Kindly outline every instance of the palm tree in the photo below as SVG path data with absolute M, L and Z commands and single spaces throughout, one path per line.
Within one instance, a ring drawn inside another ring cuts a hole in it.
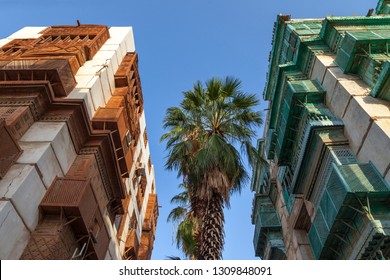
M 248 178 L 238 146 L 246 155 L 251 165 L 257 160 L 257 151 L 252 145 L 252 141 L 256 135 L 256 128 L 262 124 L 261 114 L 255 108 L 259 102 L 255 95 L 242 92 L 240 88 L 241 84 L 240 80 L 230 77 L 224 79 L 212 78 L 205 83 L 205 88 L 199 80 L 194 86 L 192 90 L 184 92 L 184 98 L 179 107 L 168 108 L 164 122 L 164 128 L 170 130 L 160 138 L 165 141 L 168 152 L 166 168 L 175 170 L 187 180 L 191 207 L 199 226 L 197 235 L 198 259 L 221 259 L 224 242 L 224 233 L 223 228 L 224 220 L 223 207 L 230 206 L 229 202 L 231 194 L 240 190 Z
M 172 222 L 178 224 L 176 231 L 176 247 L 182 250 L 187 258 L 192 259 L 196 259 L 196 247 L 195 234 L 197 230 L 197 223 L 193 215 L 189 202 L 189 196 L 188 189 L 185 184 L 180 184 L 178 188 L 185 188 L 182 192 L 174 196 L 171 200 L 171 204 L 177 204 L 178 206 L 171 210 L 170 214 L 168 216 L 167 221 Z

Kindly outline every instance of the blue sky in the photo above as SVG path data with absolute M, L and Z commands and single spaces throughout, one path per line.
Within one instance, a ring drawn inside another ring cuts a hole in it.
M 82 23 L 101 24 L 112 26 L 133 26 L 136 49 L 139 54 L 139 67 L 145 103 L 146 120 L 152 160 L 155 166 L 156 186 L 161 206 L 153 259 L 164 259 L 170 255 L 182 256 L 172 243 L 172 225 L 165 220 L 172 207 L 169 202 L 172 196 L 178 193 L 177 186 L 180 182 L 175 173 L 164 170 L 165 157 L 164 144 L 158 141 L 164 132 L 161 127 L 165 111 L 168 107 L 178 105 L 181 99 L 181 92 L 192 88 L 193 83 L 198 80 L 204 81 L 213 76 L 223 77 L 227 75 L 232 75 L 242 80 L 244 91 L 257 94 L 261 98 L 266 76 L 274 20 L 277 14 L 289 14 L 294 18 L 321 18 L 332 15 L 338 16 L 365 15 L 370 8 L 375 8 L 377 0 L 275 0 L 271 1 L 251 0 L 114 0 L 107 1 L 74 0 L 0 0 L 0 38 L 6 37 L 25 26 L 45 26 L 67 24 L 75 24 L 78 18 Z M 253 195 L 247 186 L 240 196 L 234 196 L 231 201 L 231 210 L 225 212 L 225 248 L 223 253 L 224 259 L 255 259 L 252 242 L 254 229 L 250 219 Z M 267 104 L 263 101 L 258 109 L 263 111 Z M 258 136 L 262 137 L 263 129 L 260 128 Z

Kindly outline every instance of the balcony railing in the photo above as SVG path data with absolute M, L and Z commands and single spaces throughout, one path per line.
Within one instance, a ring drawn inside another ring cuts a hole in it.
M 109 236 L 104 222 L 104 218 L 99 210 L 97 201 L 89 180 L 57 178 L 45 195 L 40 205 L 42 210 L 45 215 L 65 215 L 72 227 L 75 235 L 81 247 L 85 247 L 86 253 L 83 255 L 85 259 L 104 259 L 109 245 Z
M 325 186 L 325 190 L 323 194 L 312 225 L 308 235 L 314 254 L 317 259 L 343 259 L 348 258 L 348 254 L 341 254 L 341 247 L 350 243 L 350 233 L 349 229 L 353 230 L 358 223 L 358 219 L 359 215 L 365 215 L 372 216 L 373 207 L 379 207 L 382 215 L 389 216 L 390 210 L 388 203 L 390 196 L 390 187 L 371 163 L 363 164 L 350 164 L 338 165 L 333 162 L 331 171 Z
M 286 252 L 285 245 L 283 239 L 282 233 L 283 232 L 280 231 L 276 232 L 271 232 L 267 234 L 266 239 L 264 253 L 261 257 L 265 260 L 282 260 L 286 259 Z
M 266 243 L 266 237 L 269 232 L 281 230 L 281 226 L 278 215 L 271 201 L 268 196 L 264 195 L 256 195 L 254 203 L 254 220 L 255 224 L 254 245 L 257 256 L 262 256 Z

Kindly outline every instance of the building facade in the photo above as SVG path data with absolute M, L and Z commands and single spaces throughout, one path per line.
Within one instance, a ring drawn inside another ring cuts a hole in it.
M 390 259 L 390 44 L 390 1 L 379 1 L 375 14 L 370 11 L 366 16 L 338 17 L 328 17 L 324 19 L 293 19 L 289 16 L 278 15 L 275 25 L 266 86 L 263 97 L 269 104 L 264 136 L 257 147 L 269 164 L 259 164 L 253 174 L 252 189 L 255 193 L 253 205 L 252 222 L 255 226 L 254 244 L 256 255 L 264 259 Z
M 153 166 L 150 158 L 141 85 L 137 66 L 138 60 L 131 27 L 108 27 L 100 25 L 84 25 L 79 23 L 74 26 L 26 27 L 0 41 L 0 259 L 150 259 L 156 231 L 158 208 Z

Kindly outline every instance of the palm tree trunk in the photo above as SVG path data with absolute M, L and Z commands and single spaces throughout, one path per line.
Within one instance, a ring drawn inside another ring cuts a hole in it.
M 189 185 L 188 189 L 189 193 L 189 197 L 191 208 L 194 218 L 196 222 L 196 226 L 194 228 L 194 238 L 196 243 L 196 247 L 193 253 L 194 253 L 194 258 L 198 260 L 200 253 L 200 246 L 202 243 L 202 237 L 200 233 L 200 225 L 204 224 L 203 223 L 203 220 L 206 214 L 207 201 L 206 200 L 199 197 L 196 192 L 197 190 L 191 185 Z
M 224 243 L 224 235 L 223 226 L 224 222 L 223 205 L 223 199 L 221 195 L 213 191 L 210 201 L 206 207 L 205 216 L 201 225 L 200 231 L 201 243 L 199 246 L 200 250 L 198 259 L 209 260 L 220 260 L 222 257 L 222 250 Z

